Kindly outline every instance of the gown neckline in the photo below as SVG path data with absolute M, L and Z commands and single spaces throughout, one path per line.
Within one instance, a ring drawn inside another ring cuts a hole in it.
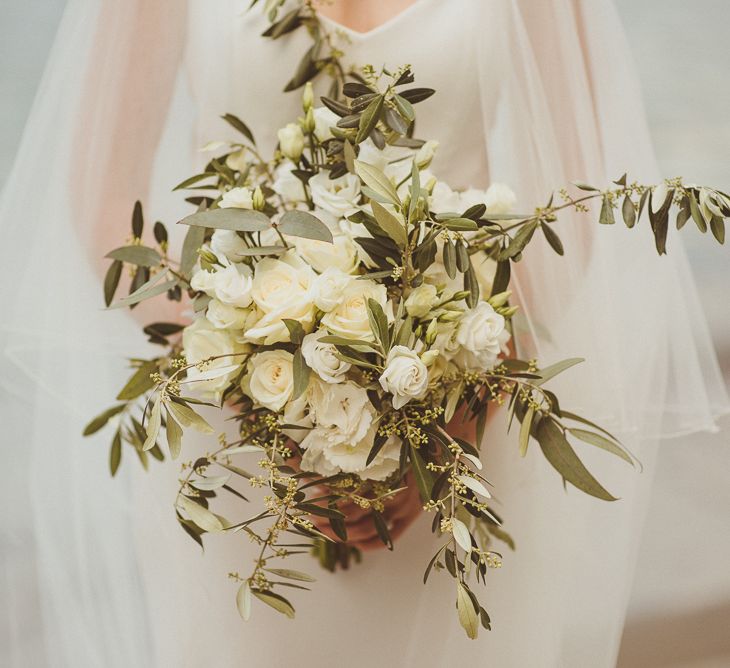
M 429 0 L 415 0 L 412 4 L 389 18 L 382 23 L 366 31 L 360 31 L 350 27 L 320 13 L 317 14 L 321 20 L 332 27 L 345 33 L 352 38 L 363 39 L 371 37 L 395 27 L 405 20 L 422 6 L 428 4 Z

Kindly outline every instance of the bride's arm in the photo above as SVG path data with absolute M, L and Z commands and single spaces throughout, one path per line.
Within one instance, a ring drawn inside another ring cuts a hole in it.
M 125 3 L 108 2 L 102 3 L 91 51 L 82 66 L 86 66 L 84 89 L 77 115 L 72 163 L 68 174 L 76 224 L 82 239 L 97 263 L 110 248 L 123 244 L 128 232 L 132 205 L 136 199 L 144 200 L 147 194 L 154 157 L 170 103 L 185 39 L 186 3 L 175 0 L 125 0 Z

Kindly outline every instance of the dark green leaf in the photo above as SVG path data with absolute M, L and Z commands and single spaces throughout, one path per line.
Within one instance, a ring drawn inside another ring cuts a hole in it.
M 301 396 L 308 386 L 310 374 L 310 370 L 305 361 L 300 348 L 295 351 L 293 362 L 293 387 L 291 400 L 294 400 Z
M 113 438 L 110 453 L 110 458 L 109 462 L 111 477 L 115 476 L 121 462 L 122 451 L 121 450 L 122 442 L 120 430 L 118 428 Z
M 384 97 L 379 95 L 370 102 L 360 117 L 358 132 L 355 140 L 358 144 L 362 142 L 368 137 L 376 126 L 381 114 L 384 102 Z
M 636 210 L 632 200 L 627 194 L 624 198 L 622 208 L 622 215 L 625 223 L 628 228 L 633 228 L 636 222 Z
M 117 400 L 124 401 L 128 401 L 136 398 L 154 387 L 155 384 L 150 375 L 158 371 L 158 366 L 156 361 L 147 361 L 142 364 L 134 373 L 117 396 Z
M 88 436 L 94 434 L 102 428 L 108 423 L 109 419 L 118 414 L 125 408 L 126 404 L 120 404 L 106 410 L 97 416 L 87 424 L 83 432 L 83 436 Z
M 568 431 L 574 436 L 582 441 L 590 444 L 607 451 L 623 459 L 633 466 L 633 460 L 629 454 L 619 445 L 613 441 L 608 439 L 601 435 L 590 431 L 574 428 L 569 428 Z
M 433 474 L 426 466 L 424 461 L 419 452 L 413 445 L 409 444 L 409 455 L 415 479 L 422 501 L 426 504 L 431 498 L 431 493 L 434 482 Z
M 549 244 L 554 251 L 560 256 L 564 255 L 564 248 L 562 242 L 556 232 L 547 224 L 541 224 L 541 228 L 546 239 Z
M 122 261 L 118 260 L 114 260 L 109 267 L 104 280 L 104 300 L 107 307 L 111 305 L 119 283 L 121 276 L 123 265 Z
M 413 88 L 400 92 L 400 96 L 412 104 L 415 104 L 427 99 L 433 95 L 436 91 L 434 89 L 426 88 Z
M 254 136 L 246 124 L 238 117 L 232 114 L 224 114 L 221 118 L 242 134 L 255 146 Z
M 615 224 L 615 219 L 614 214 L 613 207 L 608 197 L 604 197 L 602 203 L 600 215 L 599 219 L 599 223 L 606 225 Z
M 134 237 L 139 238 L 142 236 L 144 223 L 143 220 L 143 216 L 142 205 L 140 201 L 136 201 L 134 206 L 131 225 L 132 229 L 132 233 Z

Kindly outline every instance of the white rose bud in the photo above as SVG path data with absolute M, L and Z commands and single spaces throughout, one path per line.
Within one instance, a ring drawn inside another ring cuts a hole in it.
M 337 350 L 333 344 L 324 343 L 319 340 L 328 334 L 326 329 L 304 336 L 301 347 L 302 354 L 308 366 L 324 381 L 331 384 L 341 382 L 347 372 L 351 368 L 351 364 L 340 359 L 336 355 Z
M 277 412 L 283 408 L 291 396 L 293 389 L 293 354 L 283 350 L 270 350 L 255 355 L 250 362 L 250 376 L 248 380 L 248 391 L 253 399 L 263 406 Z
M 385 370 L 380 377 L 380 383 L 382 388 L 393 395 L 392 404 L 395 409 L 399 409 L 414 398 L 422 398 L 428 390 L 428 372 L 425 364 L 414 351 L 404 346 L 399 345 L 392 348 L 387 357 Z
M 314 98 L 313 85 L 311 81 L 307 82 L 304 88 L 302 96 L 302 109 L 306 112 L 312 107 L 314 102 Z
M 252 195 L 250 189 L 245 187 L 237 187 L 226 192 L 219 203 L 219 208 L 232 208 L 253 209 L 253 204 Z
M 421 318 L 428 314 L 433 307 L 438 303 L 437 288 L 430 284 L 424 283 L 413 290 L 406 300 L 405 305 L 406 310 L 409 315 L 415 318 Z
M 295 123 L 290 123 L 278 131 L 278 138 L 281 151 L 286 157 L 295 162 L 298 162 L 304 150 L 305 139 L 301 127 Z
M 369 299 L 374 299 L 384 310 L 387 316 L 389 311 L 387 293 L 385 286 L 368 279 L 356 280 L 348 283 L 336 307 L 322 318 L 322 324 L 334 334 L 342 337 L 373 342 L 374 338 L 371 328 L 367 305 Z
M 492 214 L 505 214 L 512 211 L 516 203 L 516 197 L 513 191 L 505 184 L 495 183 L 490 186 L 486 192 L 484 203 L 487 207 L 487 211 Z
M 326 107 L 318 107 L 313 110 L 314 121 L 315 123 L 314 133 L 317 139 L 322 142 L 326 141 L 334 136 L 331 131 L 331 128 L 335 126 L 339 120 L 339 118 L 336 114 Z

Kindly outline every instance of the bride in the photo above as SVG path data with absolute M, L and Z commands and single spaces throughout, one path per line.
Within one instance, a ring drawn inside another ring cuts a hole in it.
M 0 210 L 4 307 L 0 341 L 3 393 L 3 455 L 10 468 L 7 507 L 13 507 L 8 544 L 7 640 L 2 650 L 3 666 L 46 666 L 396 666 L 598 667 L 615 665 L 638 540 L 660 442 L 715 427 L 715 417 L 727 409 L 727 399 L 681 246 L 675 237 L 667 257 L 657 258 L 649 236 L 572 221 L 565 223 L 566 257 L 557 259 L 536 243 L 527 270 L 517 272 L 515 292 L 525 314 L 522 335 L 533 355 L 549 363 L 576 354 L 589 360 L 559 388 L 564 402 L 617 432 L 643 463 L 643 472 L 629 472 L 595 453 L 585 453 L 589 465 L 622 500 L 610 505 L 564 490 L 558 477 L 535 452 L 522 461 L 500 415 L 492 416 L 481 450 L 518 549 L 505 555 L 503 569 L 492 573 L 486 594 L 494 630 L 468 642 L 447 604 L 452 594 L 446 578 L 422 586 L 423 557 L 432 540 L 426 517 L 419 517 L 397 541 L 394 553 L 368 551 L 361 565 L 335 575 L 322 572 L 312 594 L 300 601 L 294 624 L 263 608 L 245 625 L 235 612 L 234 588 L 224 575 L 249 564 L 253 547 L 244 540 L 209 540 L 204 555 L 175 525 L 171 502 L 177 472 L 159 464 L 144 475 L 136 461 L 124 461 L 117 481 L 106 478 L 106 442 L 80 442 L 83 425 L 124 378 L 123 356 L 133 345 L 144 355 L 144 344 L 128 314 L 100 312 L 101 254 L 124 239 L 131 202 L 142 198 L 150 219 L 176 220 L 187 213 L 167 191 L 206 160 L 198 149 L 210 140 L 229 138 L 219 114 L 231 112 L 247 120 L 265 152 L 274 149 L 276 129 L 298 113 L 299 95 L 281 93 L 308 44 L 297 32 L 274 41 L 259 37 L 268 24 L 261 8 L 240 0 L 171 0 L 110 2 L 70 0 Z M 434 87 L 438 94 L 419 108 L 419 134 L 442 142 L 434 170 L 456 187 L 485 187 L 492 182 L 508 183 L 526 208 L 575 179 L 604 184 L 629 169 L 630 176 L 652 182 L 657 176 L 627 46 L 610 0 L 335 0 L 315 6 L 349 65 L 411 65 L 419 85 Z

